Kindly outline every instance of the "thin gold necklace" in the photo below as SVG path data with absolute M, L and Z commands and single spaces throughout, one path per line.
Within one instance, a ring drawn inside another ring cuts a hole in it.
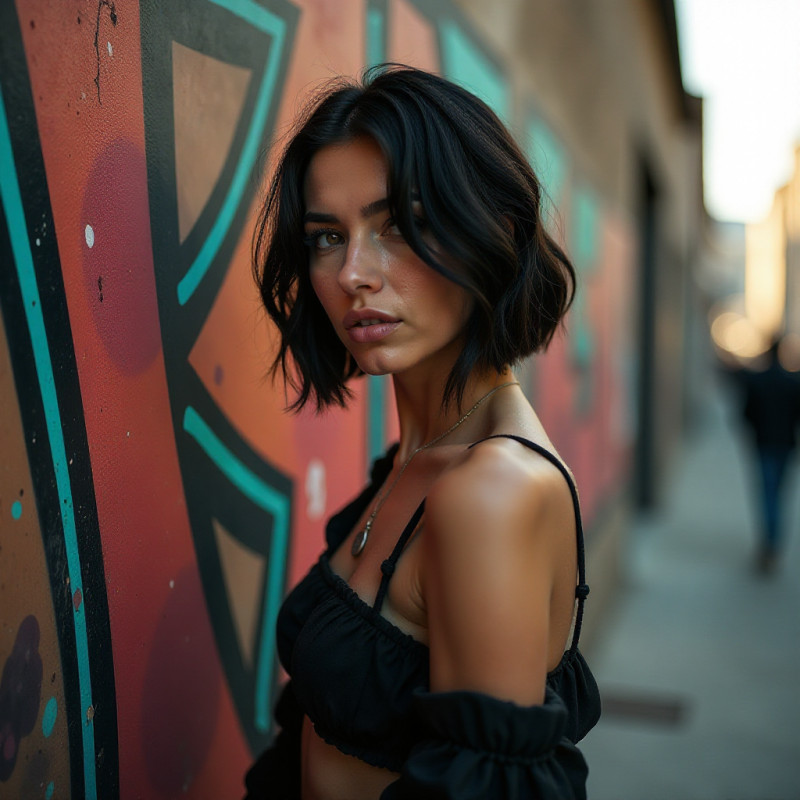
M 464 415 L 449 428 L 425 444 L 415 449 L 402 465 L 396 477 L 388 489 L 379 496 L 371 513 L 363 529 L 356 535 L 351 548 L 351 553 L 353 557 L 359 556 L 365 548 L 371 528 L 377 515 L 390 494 L 397 484 L 408 466 L 416 455 L 438 443 L 466 421 L 475 410 L 494 393 L 503 388 L 514 385 L 519 385 L 518 381 L 511 381 L 499 385 L 493 388 L 478 400 Z

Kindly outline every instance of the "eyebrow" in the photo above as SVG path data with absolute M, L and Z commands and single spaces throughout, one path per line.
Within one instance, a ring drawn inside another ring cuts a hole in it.
M 368 218 L 389 208 L 389 198 L 385 197 L 367 204 L 361 207 L 360 212 L 361 218 Z M 316 212 L 307 212 L 304 216 L 303 223 L 338 223 L 339 221 L 335 215 Z M 416 203 L 420 203 L 420 197 L 416 192 L 412 192 L 411 197 L 412 201 Z
M 368 218 L 376 214 L 386 210 L 389 206 L 389 200 L 387 196 L 361 207 L 360 214 L 363 218 Z M 335 223 L 340 221 L 334 215 L 315 212 L 307 212 L 303 219 L 304 223 Z

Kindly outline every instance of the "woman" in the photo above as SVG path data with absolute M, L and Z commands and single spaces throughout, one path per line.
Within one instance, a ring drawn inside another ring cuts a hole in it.
M 600 716 L 597 687 L 576 647 L 585 595 L 581 526 L 574 484 L 511 372 L 511 365 L 548 344 L 573 297 L 574 269 L 540 222 L 540 187 L 524 156 L 493 112 L 475 96 L 438 76 L 392 65 L 368 72 L 363 83 L 340 83 L 324 92 L 300 123 L 279 164 L 256 234 L 255 261 L 262 299 L 282 338 L 275 365 L 299 394 L 293 408 L 347 403 L 349 379 L 362 373 L 393 376 L 401 440 L 374 466 L 370 485 L 326 526 L 327 551 L 286 600 L 278 620 L 278 654 L 291 678 L 275 709 L 281 734 L 246 776 L 250 796 L 318 800 L 425 798 L 568 798 L 585 796 L 586 765 L 575 745 Z

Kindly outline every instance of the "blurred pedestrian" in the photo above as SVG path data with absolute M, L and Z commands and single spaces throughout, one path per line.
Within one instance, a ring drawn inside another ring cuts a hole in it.
M 741 376 L 744 392 L 743 418 L 749 430 L 757 464 L 761 503 L 760 540 L 756 558 L 756 565 L 760 572 L 768 573 L 774 571 L 781 547 L 784 523 L 784 495 L 785 478 L 797 444 L 796 430 L 800 421 L 800 376 L 784 368 L 779 357 L 782 339 L 776 338 L 768 350 L 766 368 L 743 370 Z

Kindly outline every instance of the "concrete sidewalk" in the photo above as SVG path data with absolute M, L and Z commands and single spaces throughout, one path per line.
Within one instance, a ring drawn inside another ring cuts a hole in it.
M 658 516 L 638 521 L 630 536 L 624 584 L 606 631 L 592 649 L 589 658 L 607 707 L 602 720 L 581 746 L 590 766 L 589 800 L 800 800 L 800 471 L 795 466 L 788 485 L 790 539 L 777 573 L 766 578 L 753 570 L 755 516 L 747 457 L 740 434 L 730 423 L 732 413 L 724 397 L 711 395 L 703 422 L 684 445 Z

